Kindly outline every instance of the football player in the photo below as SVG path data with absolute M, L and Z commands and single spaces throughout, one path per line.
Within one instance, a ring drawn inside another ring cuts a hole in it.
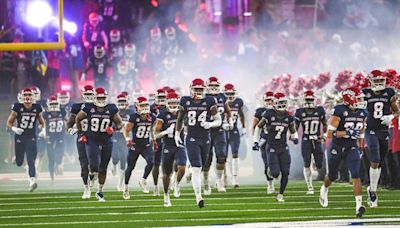
M 239 167 L 239 160 L 238 156 L 240 143 L 240 137 L 246 134 L 246 126 L 244 113 L 243 108 L 243 100 L 237 96 L 235 87 L 231 84 L 226 84 L 223 90 L 224 94 L 227 98 L 228 103 L 231 111 L 232 119 L 232 124 L 230 124 L 225 120 L 223 124 L 223 128 L 226 132 L 227 142 L 226 151 L 228 151 L 228 147 L 231 146 L 232 156 L 232 184 L 234 188 L 240 187 L 239 186 L 237 179 Z M 242 126 L 240 133 L 237 124 L 239 118 Z
M 267 138 L 268 132 L 266 126 L 261 130 L 259 141 L 253 146 L 253 151 L 260 151 L 262 159 L 263 159 L 264 167 L 264 173 L 266 177 L 267 181 L 267 194 L 273 194 L 275 191 L 273 180 L 273 177 L 270 176 L 268 170 L 268 162 L 266 152 L 266 148 L 268 137 Z M 263 115 L 265 111 L 269 109 L 273 109 L 274 101 L 274 93 L 270 91 L 267 91 L 263 96 L 263 107 L 261 107 L 257 108 L 253 119 L 253 137 L 254 135 L 254 129 L 255 131 L 257 125 L 262 118 Z
M 291 157 L 289 152 L 289 148 L 287 142 L 287 132 L 290 131 L 290 140 L 292 140 L 294 144 L 298 144 L 298 136 L 295 128 L 294 117 L 287 112 L 288 106 L 288 98 L 282 93 L 279 92 L 274 94 L 274 102 L 273 109 L 267 109 L 262 116 L 262 118 L 257 125 L 254 131 L 254 142 L 253 147 L 258 147 L 260 138 L 261 130 L 265 125 L 268 131 L 267 138 L 266 153 L 269 171 L 272 177 L 277 178 L 281 173 L 281 178 L 279 194 L 277 196 L 277 202 L 284 202 L 284 198 L 283 195 L 287 185 L 291 161 Z
M 221 126 L 222 122 L 222 119 L 220 114 L 214 97 L 206 96 L 205 95 L 206 86 L 203 80 L 197 78 L 192 81 L 190 85 L 190 92 L 191 96 L 183 96 L 180 101 L 175 133 L 174 139 L 177 147 L 183 147 L 183 142 L 181 136 L 181 131 L 183 127 L 184 120 L 186 115 L 187 131 L 187 135 L 185 139 L 188 158 L 191 166 L 192 174 L 192 178 L 191 178 L 197 204 L 200 208 L 204 208 L 204 201 L 201 194 L 201 171 L 207 160 L 211 144 L 210 141 L 210 128 Z
M 39 134 L 40 133 L 39 130 L 41 129 L 36 128 L 36 134 L 38 134 L 39 138 L 38 136 L 36 140 L 37 148 L 37 157 L 35 163 L 36 168 L 38 173 L 41 168 L 41 164 L 44 158 L 46 150 L 46 143 L 44 137 L 40 137 Z M 33 86 L 30 88 L 33 94 L 33 102 L 41 106 L 43 111 L 45 110 L 47 100 L 43 99 L 42 100 L 41 91 L 37 86 Z M 42 131 L 45 132 L 45 130 Z
M 92 67 L 93 69 L 95 87 L 103 87 L 108 90 L 109 88 L 109 84 L 108 79 L 106 73 L 107 67 L 110 65 L 108 60 L 104 46 L 100 45 L 96 45 L 93 50 L 93 55 L 89 57 L 85 68 L 82 73 L 81 78 L 81 80 L 86 80 L 86 74 Z
M 151 137 L 153 125 L 155 121 L 156 117 L 150 112 L 150 106 L 146 98 L 140 96 L 135 100 L 136 113 L 130 115 L 129 120 L 125 127 L 124 131 L 124 135 L 126 142 L 126 144 L 129 149 L 127 159 L 127 168 L 125 171 L 125 187 L 123 193 L 123 199 L 130 199 L 129 191 L 128 186 L 132 171 L 135 167 L 137 160 L 140 154 L 146 161 L 146 164 L 143 176 L 139 181 L 139 185 L 141 188 L 143 193 L 149 193 L 146 180 L 150 173 L 153 167 L 154 157 L 154 153 L 151 142 L 150 137 L 154 139 L 154 137 Z M 128 137 L 130 132 L 132 132 L 132 137 Z M 156 148 L 157 143 L 154 143 Z
M 59 100 L 60 104 L 60 109 L 65 111 L 66 112 L 66 116 L 67 122 L 71 111 L 72 104 L 70 101 L 70 93 L 64 90 L 58 93 L 57 94 L 57 99 Z M 65 148 L 66 156 L 72 164 L 73 163 L 75 162 L 74 150 L 75 151 L 73 147 L 74 143 L 74 137 L 68 134 L 66 134 L 64 139 L 65 143 Z M 58 170 L 62 172 L 63 165 L 60 166 L 61 170 Z
M 62 173 L 62 161 L 64 153 L 64 145 L 65 125 L 65 121 L 66 111 L 60 108 L 60 103 L 56 96 L 50 96 L 47 101 L 47 108 L 43 115 L 46 122 L 47 150 L 48 160 L 49 164 L 48 166 L 50 177 L 53 184 L 54 178 L 55 169 L 59 170 L 57 171 L 58 175 Z
M 81 199 L 89 199 L 91 195 L 90 185 L 88 185 L 89 177 L 89 164 L 85 146 L 87 139 L 86 134 L 88 127 L 88 119 L 82 119 L 80 125 L 81 123 L 82 131 L 78 135 L 76 139 L 76 145 L 78 153 L 78 158 L 80 163 L 81 171 L 81 176 L 84 186 L 84 191 Z M 67 130 L 68 134 L 73 135 L 77 134 L 78 130 L 74 128 L 76 116 L 81 110 L 84 106 L 84 104 L 89 104 L 93 103 L 94 99 L 94 87 L 90 85 L 87 85 L 82 88 L 81 92 L 81 96 L 82 102 L 72 104 L 71 111 L 67 123 Z M 95 177 L 92 175 L 91 180 Z M 93 185 L 94 180 L 91 184 Z
M 89 166 L 89 170 L 91 174 L 98 177 L 98 190 L 96 193 L 96 197 L 100 202 L 104 202 L 105 200 L 103 192 L 103 188 L 106 178 L 108 164 L 111 158 L 112 152 L 112 146 L 113 144 L 111 139 L 114 129 L 119 131 L 122 127 L 122 121 L 118 109 L 115 104 L 108 103 L 108 93 L 104 88 L 100 87 L 95 89 L 94 103 L 85 103 L 82 108 L 76 116 L 76 123 L 79 134 L 83 133 L 83 129 L 81 121 L 87 118 L 88 122 L 88 128 L 85 135 L 83 135 L 84 139 L 81 140 L 86 142 L 86 148 Z M 112 123 L 114 123 L 114 128 L 112 127 Z
M 369 76 L 371 87 L 362 91 L 366 97 L 367 107 L 368 111 L 367 126 L 365 134 L 365 140 L 367 147 L 367 156 L 370 162 L 369 177 L 370 175 L 370 185 L 367 190 L 368 196 L 368 203 L 370 207 L 377 207 L 378 203 L 377 188 L 381 171 L 382 160 L 384 159 L 388 151 L 389 135 L 388 127 L 393 119 L 399 115 L 399 108 L 397 104 L 397 99 L 395 89 L 386 87 L 386 79 L 383 71 L 377 70 L 373 70 Z
M 152 173 L 154 184 L 154 190 L 153 194 L 158 197 L 160 194 L 158 185 L 159 169 L 161 161 L 162 147 L 163 147 L 161 137 L 156 140 L 157 145 L 157 149 L 154 153 L 154 163 L 152 171 Z M 155 102 L 149 106 L 152 114 L 157 117 L 162 111 L 166 110 L 166 98 L 167 94 L 165 90 L 161 89 L 156 90 L 155 98 Z
M 204 166 L 203 172 L 204 180 L 204 195 L 211 195 L 211 189 L 209 181 L 209 170 L 211 166 L 213 157 L 213 151 L 215 151 L 216 160 L 216 172 L 217 176 L 216 185 L 218 192 L 226 192 L 226 190 L 222 180 L 222 176 L 224 172 L 227 154 L 226 149 L 226 145 L 227 145 L 225 132 L 222 127 L 222 124 L 215 126 L 211 127 L 210 131 L 211 135 L 211 147 L 209 148 L 209 152 L 207 161 Z M 232 126 L 232 122 L 231 115 L 229 105 L 228 105 L 226 96 L 220 92 L 220 84 L 219 79 L 213 76 L 208 79 L 206 86 L 207 91 L 207 95 L 215 99 L 218 110 L 221 117 L 221 123 L 225 115 L 223 114 L 225 113 L 227 118 L 226 122 Z
M 126 145 L 124 135 L 123 137 L 123 132 L 120 131 L 113 134 L 113 140 L 114 144 L 112 154 L 112 174 L 116 176 L 117 170 L 117 165 L 119 162 L 120 166 L 118 176 L 117 191 L 123 191 L 124 187 L 124 181 L 126 165 L 127 153 Z M 124 127 L 128 123 L 130 115 L 134 113 L 133 109 L 129 109 L 128 96 L 122 93 L 116 97 L 117 104 L 118 110 L 119 108 L 119 113 L 122 119 Z
M 303 93 L 303 108 L 298 108 L 295 113 L 295 120 L 296 128 L 297 130 L 301 124 L 302 128 L 302 135 L 301 150 L 304 164 L 303 173 L 307 186 L 307 194 L 314 194 L 314 189 L 312 183 L 312 173 L 310 168 L 311 160 L 311 155 L 313 155 L 316 166 L 319 171 L 322 167 L 323 157 L 323 150 L 321 128 L 323 128 L 323 132 L 326 132 L 327 126 L 326 121 L 325 112 L 324 108 L 320 106 L 316 106 L 315 101 L 315 96 L 313 91 L 308 90 Z
M 355 196 L 356 206 L 356 216 L 361 218 L 365 211 L 365 208 L 362 204 L 362 188 L 361 181 L 359 176 L 361 151 L 360 152 L 359 145 L 363 142 L 367 113 L 365 109 L 366 103 L 364 100 L 364 95 L 360 89 L 356 88 L 348 88 L 343 91 L 342 95 L 343 99 L 343 103 L 334 107 L 333 113 L 328 122 L 328 126 L 327 137 L 332 139 L 331 143 L 328 148 L 327 154 L 328 166 L 328 173 L 324 179 L 324 183 L 321 187 L 320 192 L 320 203 L 322 207 L 328 207 L 328 189 L 332 182 L 337 179 L 339 166 L 340 162 L 344 159 L 351 174 L 353 185 L 353 191 Z
M 41 136 L 45 136 L 45 122 L 42 115 L 43 110 L 41 105 L 35 104 L 33 91 L 29 88 L 27 88 L 22 90 L 21 94 L 23 103 L 16 103 L 12 105 L 11 112 L 7 121 L 7 128 L 12 130 L 15 134 L 14 138 L 15 140 L 15 153 L 17 166 L 22 166 L 25 158 L 25 153 L 28 166 L 29 182 L 29 191 L 34 191 L 37 187 L 35 162 L 37 154 L 36 137 L 36 123 L 39 122 L 39 127 L 41 130 L 39 134 Z M 16 126 L 13 126 L 15 121 L 17 121 Z
M 186 155 L 186 151 L 184 147 L 178 147 L 175 143 L 174 138 L 174 134 L 177 117 L 178 108 L 179 104 L 179 95 L 174 92 L 167 94 L 166 105 L 167 109 L 161 111 L 157 118 L 155 126 L 155 138 L 162 138 L 163 142 L 162 155 L 162 167 L 164 175 L 163 177 L 164 195 L 164 206 L 167 207 L 171 206 L 170 198 L 169 194 L 169 190 L 171 175 L 173 171 L 174 164 L 178 165 L 177 166 L 176 180 L 174 182 L 174 197 L 180 197 L 180 182 L 185 172 L 187 158 Z M 183 133 L 181 133 L 181 140 L 183 140 Z

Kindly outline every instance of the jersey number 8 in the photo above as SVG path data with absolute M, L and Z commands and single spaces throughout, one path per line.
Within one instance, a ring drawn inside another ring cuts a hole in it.
M 207 111 L 204 111 L 200 113 L 201 114 L 197 116 L 197 112 L 195 111 L 189 111 L 187 115 L 188 119 L 188 125 L 191 126 L 195 126 L 197 121 L 200 122 L 205 122 L 206 120 L 207 115 Z

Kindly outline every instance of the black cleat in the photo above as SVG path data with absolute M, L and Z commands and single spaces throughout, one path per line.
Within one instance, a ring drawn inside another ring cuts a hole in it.
M 204 200 L 202 199 L 198 201 L 198 204 L 199 208 L 204 208 L 205 204 L 204 206 Z
M 366 210 L 364 206 L 360 206 L 362 207 L 358 208 L 356 215 L 357 218 L 361 218 L 365 212 Z

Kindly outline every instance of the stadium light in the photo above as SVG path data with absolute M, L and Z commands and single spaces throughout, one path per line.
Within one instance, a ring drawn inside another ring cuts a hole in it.
M 76 33 L 78 29 L 78 28 L 77 24 L 73 22 L 66 19 L 63 19 L 63 30 L 67 32 L 72 35 Z M 59 22 L 58 17 L 53 17 L 52 20 L 51 25 L 55 27 L 59 27 Z
M 29 25 L 39 28 L 41 28 L 47 24 L 51 21 L 53 17 L 52 14 L 52 8 L 48 2 L 41 0 L 37 0 L 30 3 L 27 8 L 26 20 Z

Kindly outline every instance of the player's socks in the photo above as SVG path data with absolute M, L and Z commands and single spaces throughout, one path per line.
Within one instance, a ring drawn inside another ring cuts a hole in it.
M 192 167 L 192 183 L 195 195 L 197 196 L 195 197 L 201 196 L 201 168 L 199 167 Z
M 29 180 L 30 184 L 29 185 L 29 191 L 32 192 L 37 188 L 36 178 L 34 177 L 30 177 Z
M 233 176 L 237 176 L 238 175 L 239 165 L 239 158 L 232 158 L 232 174 Z
M 273 178 L 272 180 L 268 180 L 267 183 L 267 194 L 271 194 L 275 192 L 274 184 L 273 182 Z
M 220 192 L 226 192 L 226 190 L 222 182 L 222 176 L 224 171 L 223 169 L 219 170 L 217 168 L 216 172 L 217 176 L 217 191 Z
M 98 187 L 98 192 L 103 192 L 103 189 L 104 185 L 103 184 L 99 184 Z
M 370 183 L 371 191 L 376 193 L 377 189 L 378 184 L 381 171 L 381 169 L 379 168 L 375 169 L 374 170 L 371 166 L 369 170 L 370 178 Z
M 117 190 L 119 191 L 123 191 L 123 186 L 125 174 L 125 170 L 120 169 L 119 173 L 118 180 Z
M 172 205 L 170 201 L 170 197 L 168 193 L 164 193 L 164 207 L 171 207 Z
M 153 194 L 155 196 L 160 196 L 160 192 L 159 187 L 158 185 L 154 185 L 154 189 Z
M 355 196 L 356 206 L 356 210 L 360 207 L 362 206 L 362 195 L 357 195 L 359 196 Z
M 362 216 L 365 212 L 365 208 L 362 204 L 362 195 L 357 195 L 359 196 L 355 196 L 356 206 L 356 216 L 360 218 L 362 217 Z
M 310 167 L 304 167 L 303 170 L 304 179 L 305 179 L 307 186 L 307 190 L 308 188 L 307 194 L 314 194 L 314 189 L 312 183 L 312 175 L 311 177 L 312 173 Z
M 207 171 L 203 171 L 204 185 L 204 194 L 206 195 L 210 195 L 211 193 L 211 189 L 209 181 L 209 172 Z M 192 183 L 193 181 L 193 168 L 192 170 Z
M 321 186 L 320 193 L 320 198 L 319 200 L 322 207 L 327 207 L 328 205 L 328 189 L 329 191 L 328 187 L 325 187 L 324 184 Z

